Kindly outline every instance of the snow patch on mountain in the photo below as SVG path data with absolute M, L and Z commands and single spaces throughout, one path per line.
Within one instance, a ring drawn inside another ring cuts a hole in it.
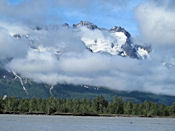
M 22 78 L 18 75 L 17 74 L 16 72 L 12 71 L 12 72 L 15 77 L 15 79 L 19 79 L 19 80 L 24 91 L 28 96 L 28 92 L 25 86 L 24 85 Z
M 149 57 L 149 54 L 151 51 L 150 47 L 145 46 L 135 45 L 133 41 L 129 32 L 128 32 L 123 28 L 116 26 L 115 26 L 110 29 L 100 28 L 91 23 L 81 21 L 79 24 L 75 25 L 73 25 L 74 27 L 79 29 L 82 35 L 81 38 L 82 41 L 87 48 L 94 53 L 100 53 L 98 52 L 107 53 L 111 55 L 119 55 L 124 57 L 128 56 L 132 58 L 143 59 Z
M 149 58 L 149 53 L 146 49 L 139 47 L 137 51 L 138 55 L 143 59 L 147 58 L 148 56 Z
M 122 46 L 127 43 L 126 42 L 127 37 L 126 36 L 123 32 L 110 32 L 98 30 L 93 31 L 86 28 L 81 28 L 81 31 L 85 32 L 89 32 L 87 33 L 83 33 L 83 35 L 81 39 L 87 48 L 91 50 L 91 51 L 95 53 L 102 52 L 108 53 L 112 55 L 116 55 L 123 51 Z

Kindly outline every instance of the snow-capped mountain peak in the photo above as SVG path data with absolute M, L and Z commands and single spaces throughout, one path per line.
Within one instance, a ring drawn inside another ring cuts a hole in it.
M 86 21 L 79 21 L 81 22 L 77 24 L 73 24 L 73 26 L 74 28 L 83 27 L 83 26 L 89 28 L 87 29 L 95 30 L 93 29 L 98 29 L 98 26 L 90 22 Z
M 37 46 L 36 41 L 38 42 L 39 38 L 37 38 L 34 36 L 30 35 L 30 33 L 33 29 L 34 34 L 37 33 L 48 32 L 52 32 L 52 30 L 55 34 L 55 30 L 59 30 L 63 28 L 72 29 L 72 31 L 75 31 L 75 33 L 79 33 L 81 37 L 79 38 L 82 42 L 91 52 L 96 53 L 106 53 L 112 55 L 119 55 L 123 57 L 127 56 L 133 58 L 140 59 L 144 59 L 148 57 L 151 50 L 151 48 L 146 46 L 135 45 L 135 44 L 132 40 L 131 34 L 123 28 L 119 26 L 115 26 L 110 29 L 102 28 L 100 28 L 96 25 L 90 22 L 86 21 L 80 21 L 80 23 L 76 24 L 75 24 L 71 27 L 66 23 L 62 25 L 62 28 L 59 28 L 59 26 L 55 26 L 43 27 L 44 28 L 37 26 L 35 28 L 31 29 L 29 33 L 25 31 L 25 34 L 15 33 L 9 33 L 13 38 L 18 39 L 24 38 L 30 41 L 30 47 L 34 49 L 40 51 L 41 49 L 40 45 Z M 53 51 L 56 52 L 59 50 L 59 52 L 64 52 L 60 50 L 62 49 L 57 49 Z M 49 48 L 48 50 L 50 51 L 54 50 L 48 47 Z M 55 53 L 57 57 L 58 57 L 58 53 Z M 47 47 L 43 47 L 46 48 L 48 48 Z
M 131 36 L 129 32 L 128 32 L 123 28 L 119 26 L 115 26 L 111 28 L 110 31 L 113 32 L 122 32 L 129 38 Z
M 85 21 L 81 21 L 81 22 L 75 25 L 74 23 L 73 27 L 76 28 L 80 29 L 80 31 L 82 35 L 81 39 L 82 41 L 89 50 L 94 53 L 98 53 L 100 52 L 107 53 L 111 55 L 119 55 L 124 57 L 128 56 L 134 58 L 140 59 L 144 59 L 148 57 L 150 52 L 150 47 L 146 47 L 134 44 L 131 39 L 131 34 L 128 32 L 123 28 L 119 26 L 115 26 L 110 29 L 100 28 L 92 23 Z

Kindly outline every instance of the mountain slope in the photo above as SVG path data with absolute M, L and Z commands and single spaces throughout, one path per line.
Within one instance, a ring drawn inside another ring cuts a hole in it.
M 60 84 L 57 84 L 51 91 L 51 86 L 50 86 L 46 84 L 40 84 L 27 80 L 23 83 L 28 93 L 26 95 L 26 92 L 24 91 L 20 82 L 18 79 L 13 79 L 16 78 L 9 75 L 4 78 L 1 74 L 0 81 L 0 96 L 2 97 L 6 95 L 10 97 L 15 96 L 15 97 L 24 98 L 30 98 L 34 97 L 39 98 L 47 98 L 53 95 L 57 98 L 71 98 L 75 99 L 88 98 L 92 98 L 92 99 L 100 95 L 102 95 L 108 100 L 112 100 L 114 96 L 122 97 L 126 101 L 131 101 L 137 103 L 141 103 L 145 101 L 145 100 L 155 102 L 160 104 L 164 104 L 171 105 L 175 100 L 175 96 L 159 95 L 154 94 L 150 93 L 139 92 L 135 91 L 131 92 L 114 90 L 108 89 L 109 88 L 91 86 L 83 85 Z M 23 81 L 25 81 L 24 78 Z

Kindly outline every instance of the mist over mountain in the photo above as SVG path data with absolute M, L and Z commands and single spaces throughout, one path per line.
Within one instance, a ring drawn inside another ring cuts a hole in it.
M 24 90 L 22 79 L 28 79 L 38 83 L 45 83 L 51 86 L 53 86 L 59 83 L 80 85 L 81 84 L 97 86 L 103 86 L 120 90 L 132 91 L 137 90 L 144 91 L 144 88 L 149 80 L 145 81 L 147 77 L 151 71 L 147 66 L 153 66 L 152 60 L 150 59 L 152 46 L 135 43 L 134 39 L 128 31 L 121 27 L 115 26 L 110 29 L 101 28 L 94 24 L 86 21 L 82 21 L 79 23 L 71 26 L 67 24 L 59 25 L 38 26 L 12 25 L 14 24 L 1 23 L 2 32 L 1 33 L 5 42 L 10 45 L 1 48 L 1 62 L 4 68 L 21 81 L 21 85 Z M 157 93 L 163 93 L 156 90 L 146 89 L 145 91 Z M 159 63 L 163 68 L 167 68 L 166 64 L 162 65 Z
M 94 64 L 94 68 L 96 63 L 94 62 L 102 62 L 102 59 L 108 59 L 107 61 L 115 56 L 128 57 L 132 59 L 136 59 L 140 60 L 142 59 L 146 59 L 151 51 L 151 47 L 149 46 L 138 45 L 134 43 L 130 34 L 123 28 L 116 26 L 110 29 L 100 28 L 92 23 L 86 21 L 82 21 L 77 24 L 73 24 L 72 27 L 67 24 L 60 25 L 38 26 L 30 27 L 18 25 L 9 25 L 5 23 L 1 23 L 2 28 L 7 31 L 5 35 L 3 31 L 2 33 L 4 35 L 4 39 L 10 39 L 9 44 L 14 43 L 18 44 L 21 43 L 24 47 L 19 49 L 17 45 L 14 47 L 8 46 L 6 50 L 9 50 L 9 54 L 1 54 L 2 59 L 1 63 L 3 63 L 8 70 L 12 72 L 20 68 L 21 71 L 16 71 L 20 74 L 25 74 L 27 67 L 19 67 L 18 62 L 24 62 L 24 66 L 28 61 L 30 65 L 33 61 L 35 65 L 31 68 L 34 68 L 40 64 L 46 61 L 51 63 L 47 64 L 48 65 L 48 72 L 53 68 L 53 73 L 57 73 L 56 66 L 60 65 L 63 69 L 70 70 L 70 72 L 75 69 L 67 66 L 67 62 L 71 64 L 72 61 L 66 61 L 64 60 L 70 56 L 70 60 L 72 59 L 78 61 L 80 65 L 79 71 L 85 71 L 83 66 L 87 63 L 87 64 Z M 51 78 L 51 82 L 48 80 L 43 80 L 43 82 L 54 85 L 59 83 Z M 11 50 L 18 50 L 15 54 L 11 54 Z M 83 60 L 80 55 L 84 55 L 85 58 L 88 57 L 87 60 Z M 27 54 L 26 58 L 20 58 Z M 91 59 L 96 61 L 93 62 L 92 63 Z M 76 62 L 74 66 L 78 66 Z M 93 68 L 88 66 L 85 68 Z M 47 70 L 45 67 L 44 71 Z M 18 52 L 20 54 L 18 57 Z M 97 69 L 92 69 L 94 71 Z
M 175 95 L 175 57 L 174 53 L 175 41 L 175 33 L 174 26 L 175 20 L 174 9 L 172 0 L 147 0 L 143 2 L 137 1 L 133 3 L 126 0 L 125 1 L 117 0 L 101 1 L 81 0 L 78 4 L 73 0 L 66 2 L 59 0 L 52 1 L 48 0 L 43 1 L 41 0 L 31 0 L 15 3 L 3 0 L 0 3 L 0 64 L 4 74 L 9 74 L 21 83 L 21 87 L 25 90 L 25 80 L 29 80 L 41 84 L 48 84 L 51 89 L 58 84 L 65 84 L 101 86 L 119 90 L 130 91 L 137 91 L 150 92 L 158 94 L 162 94 Z M 61 24 L 68 20 L 68 24 Z M 7 76 L 1 75 L 4 80 Z M 136 30 L 139 30 L 134 34 L 132 33 Z

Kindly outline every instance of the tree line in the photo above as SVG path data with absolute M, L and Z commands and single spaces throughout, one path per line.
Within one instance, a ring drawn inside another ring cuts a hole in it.
M 46 99 L 38 99 L 34 98 L 30 99 L 21 99 L 14 97 L 3 99 L 2 97 L 0 100 L 0 113 L 3 114 L 11 113 L 20 114 L 46 114 L 50 115 L 55 114 L 60 114 L 69 113 L 75 115 L 96 115 L 103 114 L 110 115 L 114 114 L 123 115 L 132 115 L 149 117 L 156 116 L 175 116 L 175 103 L 174 103 L 170 106 L 164 105 L 166 104 L 159 105 L 155 103 L 146 101 L 143 103 L 138 103 L 140 104 L 129 102 L 131 101 L 124 102 L 121 96 L 119 99 L 116 95 L 113 100 L 114 101 L 107 101 L 103 96 L 99 96 L 92 100 L 83 98 L 84 99 L 62 99 L 54 98 L 52 95 L 50 98 Z

